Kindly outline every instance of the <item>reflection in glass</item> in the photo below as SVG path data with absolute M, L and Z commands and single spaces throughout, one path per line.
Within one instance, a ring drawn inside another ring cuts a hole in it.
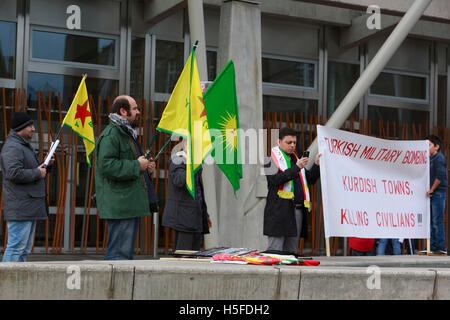
M 35 30 L 33 31 L 32 56 L 34 58 L 85 63 L 115 66 L 115 40 L 111 39 L 60 33 Z
M 399 126 L 407 125 L 408 129 L 408 137 L 401 137 L 399 138 L 409 139 L 413 138 L 412 126 L 414 125 L 416 129 L 416 134 L 419 134 L 419 128 L 422 135 L 423 135 L 428 125 L 429 112 L 397 108 L 393 108 L 376 106 L 368 106 L 368 118 L 372 123 L 371 127 L 372 135 L 376 136 L 380 136 L 381 133 L 379 127 L 380 120 L 385 128 L 388 120 L 391 126 L 395 124 L 399 129 Z M 392 137 L 393 131 L 392 129 L 388 132 Z M 396 134 L 398 136 L 402 133 L 397 130 Z M 417 138 L 424 138 L 422 137 L 414 137 Z
M 310 63 L 304 62 L 283 60 L 271 58 L 262 58 L 262 68 L 263 82 L 298 86 L 311 88 L 315 88 L 315 67 L 314 63 Z
M 208 81 L 214 81 L 217 75 L 217 52 L 215 51 L 207 51 L 207 63 Z
M 131 59 L 130 82 L 130 95 L 137 100 L 143 98 L 144 92 L 144 84 L 145 52 L 145 39 L 133 37 L 131 43 Z
M 28 105 L 33 108 L 37 108 L 38 102 L 37 92 L 42 90 L 48 109 L 49 99 L 49 95 L 51 92 L 51 109 L 55 114 L 51 115 L 53 120 L 52 125 L 53 130 L 59 129 L 59 115 L 57 119 L 59 113 L 58 92 L 61 97 L 61 109 L 64 116 L 69 107 L 81 81 L 81 77 L 74 77 L 64 75 L 28 72 L 28 85 L 27 89 L 28 101 Z M 102 127 L 108 123 L 106 116 L 108 114 L 107 105 L 107 97 L 113 98 L 118 95 L 118 86 L 119 84 L 117 80 L 100 79 L 96 78 L 88 77 L 86 83 L 88 94 L 92 96 L 96 111 L 98 111 L 98 97 L 100 96 L 101 103 L 100 105 L 102 117 L 101 118 Z M 43 120 L 44 131 L 47 131 L 47 122 Z M 94 132 L 96 129 L 96 121 L 94 121 Z M 41 102 L 42 110 L 44 107 Z
M 269 120 L 270 122 L 274 119 L 267 119 L 267 111 L 276 112 L 277 114 L 277 123 L 271 127 L 277 128 L 281 128 L 282 126 L 286 126 L 286 115 L 289 119 L 290 124 L 292 127 L 295 118 L 295 123 L 299 124 L 303 116 L 303 124 L 308 125 L 310 121 L 310 117 L 316 117 L 318 113 L 318 100 L 311 100 L 288 98 L 272 96 L 263 96 L 263 120 L 265 125 Z M 309 141 L 309 134 L 308 136 L 309 128 L 305 127 L 304 136 L 305 140 L 303 142 L 299 140 L 297 144 L 298 146 L 298 152 L 304 149 Z M 279 125 L 280 113 L 282 117 L 283 124 Z
M 340 104 L 352 87 L 359 77 L 359 65 L 348 64 L 329 61 L 328 66 L 328 103 L 327 114 L 329 118 Z M 353 118 L 355 120 L 359 121 L 359 106 L 356 106 L 349 118 Z
M 423 77 L 388 73 L 381 73 L 370 88 L 370 92 L 371 94 L 414 99 L 427 100 L 427 78 Z
M 61 119 L 65 116 L 82 78 L 63 75 L 29 72 L 27 92 L 28 98 L 27 104 L 31 115 L 35 122 L 36 132 L 39 133 L 41 129 L 44 134 L 48 132 L 49 124 L 47 120 L 47 116 L 44 111 L 48 112 L 48 108 L 51 107 L 51 128 L 54 134 L 58 131 L 61 125 Z M 92 96 L 91 112 L 95 118 L 93 122 L 94 124 L 94 134 L 97 138 L 98 126 L 99 124 L 97 120 L 99 110 L 101 114 L 100 121 L 100 125 L 103 129 L 108 123 L 108 97 L 110 97 L 110 103 L 118 93 L 118 81 L 87 77 L 86 83 L 88 94 Z M 78 148 L 79 176 L 83 185 L 84 183 L 87 167 L 84 150 L 81 140 L 78 137 Z M 50 175 L 50 179 L 57 179 L 50 182 L 49 203 L 51 207 L 57 205 L 58 183 L 58 175 Z M 85 191 L 85 187 L 81 185 L 77 187 L 77 206 L 84 206 L 79 202 L 84 199 Z M 38 122 L 38 91 L 42 91 L 45 103 L 41 100 L 40 106 L 42 122 Z M 64 129 L 63 143 L 67 145 L 69 141 L 69 129 Z M 61 118 L 59 112 L 59 104 L 58 93 L 60 94 L 61 100 Z M 43 144 L 47 144 L 46 137 Z
M 446 107 L 447 103 L 447 76 L 441 75 L 439 75 L 438 80 L 438 93 L 437 108 L 437 112 L 438 118 L 437 116 L 438 126 L 441 127 L 445 127 L 446 125 L 447 109 Z
M 183 43 L 161 40 L 157 40 L 156 44 L 155 91 L 161 93 L 171 93 L 181 73 L 184 66 L 184 47 Z
M 15 78 L 16 46 L 16 24 L 11 22 L 0 21 L 0 78 L 6 78 L 13 79 Z

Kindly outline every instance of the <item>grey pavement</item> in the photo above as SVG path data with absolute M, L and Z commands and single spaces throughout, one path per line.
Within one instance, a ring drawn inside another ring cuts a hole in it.
M 317 267 L 280 265 L 270 266 L 212 263 L 208 260 L 197 260 L 175 259 L 169 256 L 163 256 L 158 259 L 144 255 L 135 255 L 136 260 L 104 261 L 103 255 L 93 254 L 73 255 L 31 254 L 26 263 L 0 263 L 0 299 L 69 299 L 96 300 L 101 299 L 136 300 L 394 300 L 450 300 L 450 256 L 378 256 L 368 257 L 320 256 L 312 258 L 321 262 Z

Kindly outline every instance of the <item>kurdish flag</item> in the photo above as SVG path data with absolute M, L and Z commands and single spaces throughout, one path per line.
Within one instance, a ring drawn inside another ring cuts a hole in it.
M 186 186 L 193 198 L 195 197 L 194 175 L 200 168 L 203 161 L 212 150 L 211 139 L 209 132 L 203 99 L 195 54 L 195 50 L 196 46 L 194 46 L 172 93 L 158 125 L 156 129 L 160 131 L 184 137 L 187 141 L 186 178 Z
M 85 146 L 87 163 L 91 166 L 91 163 L 89 159 L 89 155 L 94 151 L 95 147 L 95 140 L 94 136 L 92 119 L 89 102 L 87 90 L 85 82 L 85 76 L 84 76 L 79 86 L 75 96 L 69 109 L 63 121 L 62 125 L 67 125 L 82 138 Z
M 209 130 L 219 133 L 214 142 L 214 158 L 218 166 L 223 172 L 228 179 L 232 186 L 235 194 L 240 187 L 240 180 L 242 176 L 241 151 L 240 145 L 238 108 L 235 81 L 235 71 L 233 62 L 231 59 L 205 93 L 204 98 L 205 107 L 208 120 Z

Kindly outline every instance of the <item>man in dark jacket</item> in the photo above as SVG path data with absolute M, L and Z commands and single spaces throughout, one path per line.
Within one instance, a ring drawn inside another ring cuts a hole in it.
M 304 169 L 308 162 L 309 158 L 307 157 L 298 158 L 295 153 L 297 138 L 297 132 L 289 128 L 282 128 L 279 132 L 279 138 L 277 147 L 272 148 L 271 157 L 272 164 L 278 168 L 275 174 L 267 174 L 268 188 L 268 192 L 266 206 L 264 212 L 264 235 L 268 236 L 268 250 L 288 252 L 296 254 L 298 250 L 299 238 L 307 235 L 307 213 L 310 209 L 310 202 L 308 185 L 314 183 L 318 179 L 320 174 L 319 167 L 319 160 L 320 154 L 316 155 L 314 166 L 309 170 Z
M 170 163 L 168 181 L 167 198 L 162 221 L 162 225 L 171 228 L 175 230 L 175 250 L 190 250 L 197 251 L 201 249 L 203 243 L 204 235 L 208 233 L 211 226 L 211 222 L 207 210 L 206 201 L 205 203 L 201 169 L 194 175 L 195 183 L 195 200 L 191 195 L 186 186 L 186 154 L 183 150 L 173 155 Z
M 112 112 L 109 116 L 111 122 L 103 131 L 96 143 L 95 179 L 96 189 L 96 199 L 100 217 L 107 220 L 107 246 L 104 260 L 112 260 L 133 259 L 136 243 L 138 226 L 140 217 L 150 215 L 150 204 L 156 204 L 157 198 L 149 174 L 155 170 L 155 162 L 145 158 L 140 146 L 137 141 L 137 133 L 135 129 L 139 124 L 139 112 L 136 101 L 131 96 L 119 96 L 113 101 Z
M 48 215 L 46 199 L 45 179 L 47 171 L 43 164 L 40 164 L 30 143 L 32 137 L 35 130 L 33 121 L 29 115 L 23 112 L 17 112 L 13 114 L 11 121 L 11 130 L 3 147 L 0 156 L 0 166 L 2 171 L 3 179 L 4 202 L 3 207 L 4 218 L 7 222 L 8 232 L 7 247 L 3 257 L 3 262 L 22 262 L 26 261 L 26 257 L 31 251 L 33 243 L 36 220 L 46 220 Z
M 445 157 L 441 151 L 442 141 L 438 136 L 430 135 L 425 138 L 429 140 L 430 164 L 430 188 L 425 195 L 430 198 L 430 226 L 431 250 L 433 255 L 447 255 L 445 240 L 444 215 L 447 192 L 448 184 L 447 169 L 447 165 Z

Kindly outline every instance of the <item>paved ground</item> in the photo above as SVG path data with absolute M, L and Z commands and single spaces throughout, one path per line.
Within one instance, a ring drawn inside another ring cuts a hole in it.
M 329 257 L 323 256 L 312 257 L 312 259 L 320 261 L 320 267 L 367 267 L 372 265 L 376 265 L 381 267 L 400 268 L 450 268 L 450 256 L 435 256 L 413 255 L 408 255 L 394 256 L 389 256 L 356 257 L 350 256 L 333 256 Z M 97 254 L 35 254 L 28 255 L 28 262 L 49 262 L 53 261 L 57 262 L 68 261 L 103 261 L 103 254 Z M 151 255 L 135 255 L 135 260 L 142 262 L 142 260 L 154 260 L 171 258 L 174 256 L 166 255 L 162 255 L 155 258 Z
M 321 261 L 318 267 L 274 266 L 265 266 L 211 263 L 208 260 L 177 259 L 172 256 L 162 256 L 158 259 L 145 255 L 135 255 L 136 260 L 104 261 L 101 254 L 41 254 L 35 253 L 28 256 L 28 263 L 0 263 L 0 299 L 13 300 L 43 299 L 90 300 L 116 299 L 125 300 L 233 300 L 237 301 L 246 300 L 400 300 L 450 299 L 450 256 L 426 256 L 418 255 L 355 257 L 336 256 L 330 257 L 320 256 L 311 258 Z

